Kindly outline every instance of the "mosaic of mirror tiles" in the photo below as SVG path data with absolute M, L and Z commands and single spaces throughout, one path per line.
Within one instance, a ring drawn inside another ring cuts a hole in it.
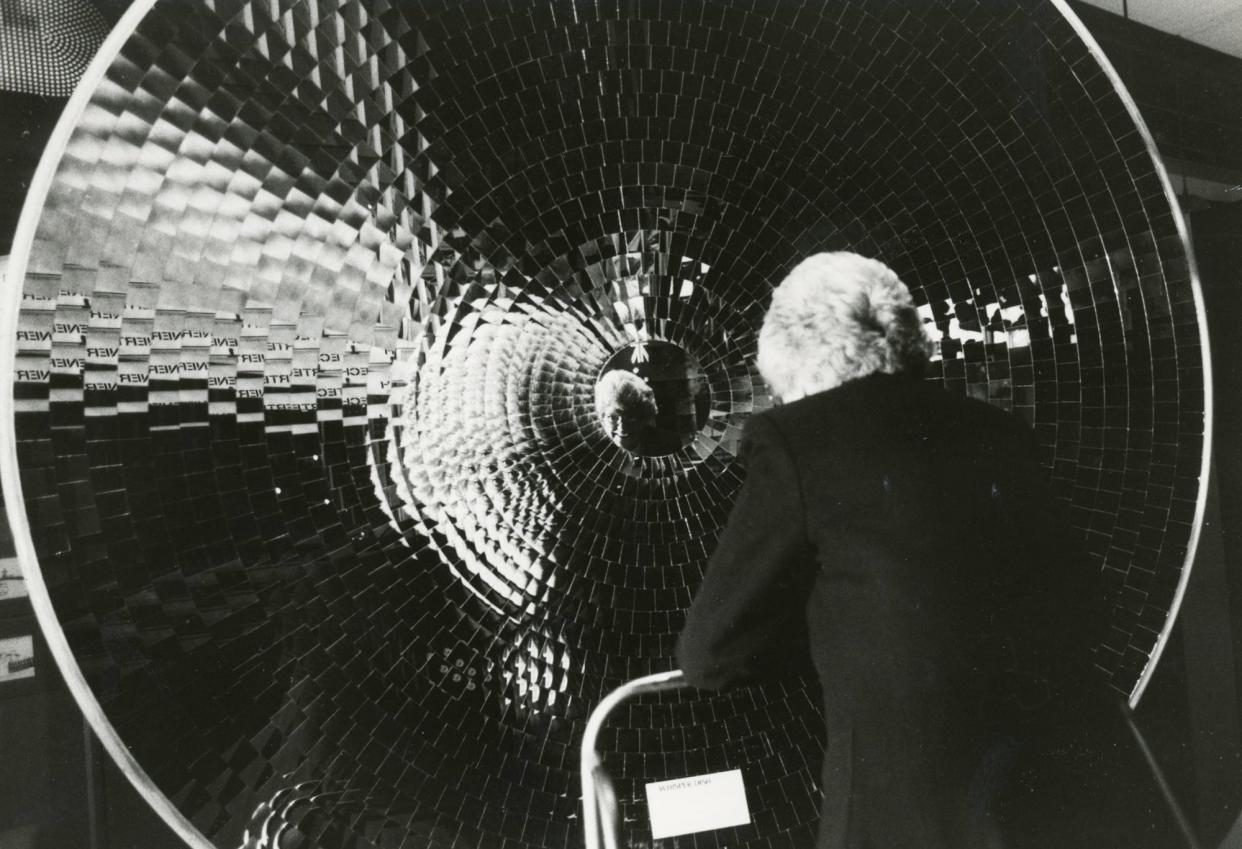
M 109 726 L 204 846 L 511 849 L 581 845 L 577 752 L 587 714 L 605 693 L 631 678 L 672 668 L 674 640 L 744 471 L 736 459 L 741 426 L 772 400 L 753 367 L 756 335 L 771 287 L 806 254 L 844 248 L 884 259 L 913 289 L 937 348 L 930 379 L 1017 412 L 1035 427 L 1051 477 L 1111 591 L 1112 626 L 1097 659 L 1122 694 L 1137 688 L 1173 608 L 1195 520 L 1204 447 L 1204 364 L 1191 268 L 1160 174 L 1122 96 L 1056 4 L 1031 0 L 677 0 L 212 0 L 165 2 L 141 18 L 77 118 L 38 216 L 14 336 L 14 422 L 24 511 L 53 615 Z M 779 848 L 809 843 L 815 830 L 820 722 L 810 682 L 722 693 L 666 692 L 624 706 L 600 742 L 621 796 L 626 846 L 653 846 L 643 809 L 644 782 L 741 767 L 754 821 L 654 846 Z M 663 440 L 642 446 L 606 430 L 594 394 L 601 372 L 621 366 L 642 376 L 661 403 Z

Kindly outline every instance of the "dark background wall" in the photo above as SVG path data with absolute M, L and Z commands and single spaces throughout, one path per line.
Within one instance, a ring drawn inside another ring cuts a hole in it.
M 1242 398 L 1237 391 L 1242 364 L 1242 208 L 1242 110 L 1242 60 L 1077 2 L 1074 6 L 1116 68 L 1139 107 L 1166 162 L 1188 218 L 1207 310 L 1212 357 L 1215 410 L 1213 468 L 1206 521 L 1181 616 L 1136 716 L 1178 799 L 1206 845 L 1242 846 L 1242 836 L 1235 828 L 1242 799 L 1242 736 L 1238 695 L 1242 688 L 1242 494 Z
M 0 133 L 0 167 L 3 177 L 0 181 L 0 255 L 8 255 L 11 250 L 13 236 L 25 197 L 40 153 L 43 149 L 65 102 L 62 98 L 41 97 L 37 95 L 0 92 L 0 113 L 4 116 L 5 132 Z
M 1239 70 L 1240 59 L 1130 21 L 1081 2 L 1071 4 L 1096 38 L 1138 104 L 1164 158 L 1189 176 L 1215 177 L 1235 181 L 1242 168 L 1242 75 Z
M 1237 329 L 1242 321 L 1242 205 L 1212 204 L 1191 212 L 1190 221 L 1203 285 L 1215 373 L 1214 462 L 1205 527 L 1185 603 L 1166 655 L 1137 714 L 1168 770 L 1171 782 L 1208 845 L 1242 846 L 1238 817 L 1242 793 L 1242 716 L 1237 695 L 1242 691 L 1242 571 L 1239 567 L 1242 534 L 1242 399 L 1237 390 L 1242 359 L 1242 344 Z

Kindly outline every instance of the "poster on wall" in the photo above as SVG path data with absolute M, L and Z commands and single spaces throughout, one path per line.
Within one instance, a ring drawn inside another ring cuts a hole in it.
M 32 635 L 0 638 L 0 685 L 13 681 L 35 677 L 34 639 Z
M 8 600 L 27 597 L 28 593 L 26 583 L 16 558 L 10 557 L 0 557 L 0 603 Z
M 5 609 L 4 601 L 28 597 L 27 585 L 15 551 L 12 535 L 3 513 L 4 502 L 0 497 L 0 612 Z M 4 271 L 7 258 L 0 257 L 0 276 Z M 27 609 L 23 606 L 18 606 L 23 608 L 22 613 Z

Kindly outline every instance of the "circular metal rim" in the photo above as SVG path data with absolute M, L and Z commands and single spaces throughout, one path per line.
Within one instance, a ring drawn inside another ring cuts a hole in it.
M 79 666 L 53 608 L 50 595 L 39 568 L 18 469 L 13 380 L 4 380 L 0 396 L 0 477 L 8 522 L 33 608 L 46 641 L 67 686 L 98 739 L 132 785 L 182 840 L 193 849 L 217 849 L 159 788 L 133 756 L 112 725 Z M 16 332 L 26 273 L 37 227 L 53 180 L 79 120 L 114 60 L 157 0 L 134 0 L 105 40 L 71 95 L 47 143 L 23 204 L 6 275 L 7 291 L 0 312 L 0 370 L 12 376 L 16 361 Z
M 1112 64 L 1090 31 L 1068 4 L 1068 0 L 1051 0 L 1072 27 L 1106 75 L 1141 135 L 1161 184 L 1186 255 L 1187 269 L 1196 311 L 1203 375 L 1203 445 L 1200 463 L 1199 486 L 1191 528 L 1180 576 L 1168 614 L 1145 667 L 1129 696 L 1128 703 L 1131 709 L 1135 708 L 1141 699 L 1165 649 L 1182 605 L 1197 551 L 1205 516 L 1212 453 L 1213 431 L 1214 389 L 1205 303 L 1189 229 L 1165 165 L 1154 138 L 1135 101 Z

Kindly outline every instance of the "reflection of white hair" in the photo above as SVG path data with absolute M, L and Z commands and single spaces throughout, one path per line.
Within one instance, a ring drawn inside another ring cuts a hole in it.
M 759 335 L 757 365 L 761 375 L 778 397 L 788 402 L 876 372 L 895 373 L 920 370 L 927 361 L 927 344 L 922 324 L 907 287 L 886 264 L 847 251 L 813 255 L 797 265 L 776 289 Z
M 658 407 L 652 387 L 647 381 L 630 371 L 618 369 L 605 373 L 595 387 L 595 403 L 600 416 L 617 406 L 627 409 L 640 410 L 644 418 L 654 418 L 658 411 Z

